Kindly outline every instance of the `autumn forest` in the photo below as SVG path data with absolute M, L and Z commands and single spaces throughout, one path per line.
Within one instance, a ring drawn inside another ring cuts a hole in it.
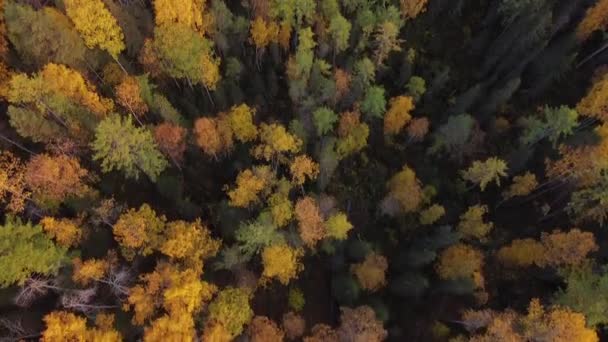
M 0 341 L 91 342 L 229 342 L 378 342 L 382 341 L 509 342 L 598 342 L 608 337 L 608 0 L 0 0 Z

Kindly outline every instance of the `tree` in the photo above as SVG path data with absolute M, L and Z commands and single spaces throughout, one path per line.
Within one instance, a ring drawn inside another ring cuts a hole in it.
M 351 266 L 351 271 L 356 277 L 362 288 L 369 291 L 374 292 L 386 286 L 386 272 L 388 268 L 388 260 L 383 256 L 375 253 L 371 253 L 366 256 L 365 261 Z
M 401 10 L 402 15 L 407 19 L 412 19 L 416 18 L 420 14 L 425 12 L 428 0 L 400 0 Z
M 401 41 L 398 37 L 399 33 L 399 27 L 394 23 L 389 21 L 385 21 L 379 25 L 374 37 L 374 43 L 375 47 L 374 56 L 374 61 L 376 65 L 382 65 L 391 52 L 396 51 L 401 51 L 401 47 L 400 45 Z
M 553 307 L 547 310 L 541 305 L 538 299 L 532 299 L 529 305 L 527 314 L 523 315 L 508 309 L 503 312 L 497 312 L 490 310 L 474 311 L 470 310 L 464 312 L 462 321 L 467 329 L 472 335 L 470 340 L 479 341 L 535 341 L 548 340 L 558 342 L 576 341 L 587 342 L 595 342 L 600 341 L 595 331 L 586 327 L 584 315 L 561 307 Z
M 313 112 L 313 117 L 318 136 L 322 136 L 333 130 L 333 126 L 338 120 L 337 115 L 330 109 L 326 107 L 322 107 L 317 109 Z
M 211 233 L 207 227 L 203 226 L 199 219 L 191 223 L 179 220 L 181 221 L 173 221 L 168 223 L 164 231 L 164 240 L 160 246 L 159 250 L 172 259 L 182 261 L 187 268 L 196 272 L 202 273 L 204 260 L 216 255 L 219 250 L 222 241 L 211 238 Z
M 579 24 L 576 30 L 577 37 L 580 41 L 584 41 L 591 36 L 592 33 L 597 30 L 604 29 L 608 26 L 608 1 L 604 0 L 599 0 L 597 3 L 588 9 L 583 20 Z
M 271 195 L 268 200 L 268 204 L 270 208 L 270 212 L 274 223 L 277 227 L 282 227 L 291 221 L 293 217 L 294 211 L 293 205 L 289 197 L 289 188 L 285 186 L 285 189 L 281 190 Z
M 426 81 L 422 78 L 418 76 L 412 76 L 408 81 L 406 85 L 407 93 L 417 102 L 423 96 L 426 91 Z
M 139 82 L 136 78 L 131 76 L 128 76 L 123 78 L 122 82 L 116 86 L 115 94 L 116 93 L 117 102 L 132 113 L 137 117 L 144 116 L 148 109 L 148 105 L 144 101 L 141 95 L 141 91 Z
M 255 316 L 251 322 L 248 329 L 248 333 L 252 342 L 282 342 L 284 338 L 284 333 L 277 325 L 277 324 L 265 316 Z
M 40 222 L 44 231 L 48 236 L 56 241 L 58 245 L 66 248 L 73 247 L 78 245 L 82 236 L 82 230 L 78 227 L 77 223 L 72 220 L 62 218 L 58 219 L 51 217 L 44 217 Z
M 8 216 L 5 221 L 4 225 L 0 226 L 0 266 L 3 270 L 0 274 L 0 288 L 5 288 L 15 283 L 22 284 L 31 276 L 35 273 L 45 275 L 55 275 L 66 260 L 66 248 L 57 246 L 44 234 L 41 226 L 29 223 L 24 223 L 19 219 Z
M 527 267 L 535 264 L 539 264 L 545 255 L 545 248 L 542 244 L 531 238 L 527 238 L 525 239 L 516 239 L 512 241 L 510 245 L 504 246 L 499 249 L 497 253 L 497 257 L 500 262 L 506 266 Z
M 34 200 L 41 205 L 48 208 L 55 208 L 68 198 L 81 196 L 90 191 L 90 187 L 86 184 L 89 177 L 88 171 L 82 168 L 77 158 L 64 155 L 53 156 L 46 154 L 38 154 L 30 159 L 26 166 L 24 178 L 26 184 L 32 192 Z
M 278 230 L 269 214 L 262 212 L 255 221 L 247 222 L 243 222 L 235 234 L 236 241 L 239 242 L 238 250 L 244 254 L 248 258 L 260 252 L 266 247 L 274 245 L 281 245 L 285 244 L 285 237 Z
M 339 340 L 338 332 L 333 329 L 329 326 L 325 324 L 316 324 L 311 330 L 312 335 L 303 339 L 304 342 L 338 342 Z
M 46 329 L 42 333 L 42 341 L 48 342 L 57 341 L 66 341 L 70 340 L 77 341 L 84 341 L 87 333 L 86 319 L 65 311 L 55 311 L 46 315 L 43 319 L 46 325 Z
M 506 200 L 516 196 L 526 196 L 530 194 L 538 186 L 538 182 L 535 175 L 529 172 L 527 172 L 520 176 L 515 176 L 511 185 L 508 190 L 503 193 L 503 198 L 504 196 Z
M 558 291 L 554 297 L 553 304 L 569 308 L 577 312 L 584 314 L 588 326 L 593 327 L 608 322 L 608 276 L 605 268 L 599 273 L 595 273 L 589 266 L 578 269 L 573 269 L 565 272 L 565 282 L 566 286 Z
M 553 146 L 556 146 L 558 139 L 569 136 L 573 134 L 573 130 L 578 124 L 578 115 L 577 111 L 566 106 L 555 108 L 546 106 L 543 111 L 544 120 L 542 121 L 534 117 L 529 118 L 527 117 L 520 120 L 525 128 L 525 131 L 520 139 L 524 144 L 533 145 L 546 137 L 552 142 Z
M 295 249 L 285 244 L 276 244 L 265 247 L 262 253 L 262 263 L 264 267 L 262 275 L 264 278 L 269 279 L 276 278 L 281 284 L 286 285 L 293 279 L 297 277 L 298 273 L 304 268 L 300 260 L 300 259 L 303 254 L 302 250 Z
M 390 215 L 402 212 L 405 213 L 416 211 L 422 202 L 423 194 L 420 181 L 416 177 L 415 172 L 406 165 L 405 165 L 402 170 L 393 176 L 387 184 L 389 192 L 381 204 L 382 211 Z M 390 208 L 396 207 L 396 211 Z
M 115 170 L 123 171 L 127 178 L 133 178 L 138 179 L 141 172 L 147 175 L 152 181 L 156 181 L 157 177 L 167 167 L 167 162 L 162 155 L 157 149 L 151 132 L 143 128 L 134 126 L 130 117 L 124 118 L 114 114 L 105 119 L 97 126 L 95 139 L 91 146 L 94 153 L 93 160 L 101 160 L 101 167 L 104 172 L 109 172 Z
M 475 280 L 480 279 L 483 265 L 484 263 L 483 254 L 475 248 L 465 244 L 459 243 L 460 244 L 453 245 L 441 252 L 439 260 L 436 265 L 435 268 L 438 274 L 441 279 L 456 279 L 463 278 L 473 280 L 477 286 L 481 287 L 484 285 Z
M 177 164 L 181 163 L 183 161 L 184 153 L 186 149 L 186 140 L 187 130 L 181 126 L 168 122 L 164 122 L 154 128 L 154 139 L 160 151 L 172 160 Z
M 574 266 L 579 265 L 585 260 L 589 253 L 599 250 L 592 232 L 584 232 L 576 228 L 574 228 L 567 232 L 563 232 L 559 230 L 555 230 L 550 233 L 541 233 L 541 241 L 545 249 L 545 253 L 543 257 L 539 262 L 539 266 L 550 266 L 554 267 L 563 266 Z
M 279 33 L 279 27 L 276 23 L 272 21 L 268 22 L 261 17 L 256 17 L 256 19 L 251 23 L 251 27 L 250 31 L 251 39 L 256 47 L 256 50 L 261 50 L 267 47 L 270 43 L 277 42 Z
M 332 43 L 335 53 L 339 53 L 347 49 L 349 45 L 349 40 L 351 28 L 351 24 L 348 20 L 338 13 L 330 19 L 328 30 L 330 35 L 332 39 Z
M 363 100 L 361 104 L 361 111 L 365 114 L 370 118 L 382 118 L 384 114 L 386 107 L 385 91 L 383 87 L 379 86 L 371 86 L 367 91 Z
M 254 157 L 258 159 L 262 159 L 268 161 L 274 160 L 278 158 L 279 162 L 288 153 L 294 154 L 299 152 L 302 146 L 302 141 L 298 138 L 288 132 L 283 125 L 273 123 L 271 124 L 262 123 L 260 126 L 260 137 L 261 143 L 253 148 L 251 152 Z
M 228 118 L 231 128 L 234 133 L 236 139 L 244 143 L 255 140 L 258 135 L 258 130 L 256 126 L 252 121 L 256 111 L 245 104 L 240 104 L 242 105 L 232 107 L 228 114 Z
M 195 121 L 194 130 L 197 145 L 202 149 L 204 153 L 215 158 L 228 153 L 232 148 L 234 144 L 233 137 L 234 133 L 233 132 L 228 118 L 224 115 L 221 115 L 217 118 L 210 118 L 204 117 L 200 118 Z
M 8 151 L 2 151 L 0 154 L 0 202 L 7 204 L 7 211 L 17 213 L 23 211 L 26 201 L 29 198 L 30 194 L 26 187 L 24 166 L 21 160 Z
M 282 323 L 287 339 L 292 340 L 299 338 L 304 334 L 306 327 L 306 322 L 302 316 L 293 312 L 294 311 L 289 311 L 283 315 L 282 319 Z
M 87 47 L 92 48 L 98 47 L 106 51 L 117 61 L 119 54 L 125 49 L 124 36 L 122 30 L 113 16 L 101 0 L 64 0 L 67 16 L 71 19 L 84 41 Z
M 388 335 L 387 331 L 383 327 L 382 323 L 378 320 L 372 308 L 368 306 L 360 306 L 354 309 L 343 307 L 340 308 L 341 313 L 340 318 L 340 325 L 338 329 L 338 334 L 341 341 L 346 341 L 361 342 L 365 341 L 372 342 L 379 342 L 385 340 Z
M 253 312 L 249 305 L 250 295 L 246 290 L 239 288 L 234 288 L 228 287 L 219 292 L 217 296 L 209 306 L 208 311 L 208 320 L 221 325 L 226 328 L 232 339 L 237 336 L 243 331 L 243 326 L 251 321 L 253 317 Z
M 85 286 L 89 285 L 92 281 L 96 281 L 103 278 L 110 268 L 110 264 L 106 260 L 94 259 L 88 259 L 83 262 L 80 258 L 73 259 L 74 272 L 73 270 L 72 280 L 77 283 L 81 285 Z
M 399 134 L 411 119 L 410 113 L 414 108 L 413 98 L 407 96 L 398 96 L 390 100 L 390 106 L 384 117 L 384 135 L 394 135 Z
M 166 220 L 165 216 L 157 216 L 156 212 L 147 204 L 143 204 L 138 210 L 130 209 L 125 213 L 121 215 L 117 222 L 113 226 L 113 231 L 115 239 L 120 245 L 124 256 L 130 260 L 137 254 L 145 256 L 150 254 L 161 246 L 162 234 L 165 228 Z
M 450 155 L 462 155 L 465 145 L 470 142 L 473 135 L 474 128 L 476 123 L 474 119 L 468 114 L 459 114 L 461 115 L 450 116 L 447 122 L 438 128 L 438 130 L 434 135 L 434 143 L 429 150 L 430 154 L 444 152 Z
M 37 11 L 29 6 L 10 1 L 4 3 L 4 16 L 6 23 L 8 37 L 24 63 L 40 67 L 48 63 L 64 64 L 74 68 L 82 67 L 85 60 L 86 47 L 68 17 L 54 8 L 46 6 Z
M 421 224 L 425 225 L 429 225 L 433 224 L 445 215 L 445 209 L 442 205 L 434 204 L 433 205 L 424 210 L 420 212 L 420 216 L 419 220 Z
M 307 196 L 298 200 L 295 207 L 295 214 L 298 221 L 298 229 L 300 237 L 306 246 L 313 248 L 319 240 L 323 239 L 326 234 L 326 229 L 317 202 L 311 197 Z
M 181 312 L 173 314 L 164 315 L 152 322 L 149 326 L 145 328 L 143 341 L 147 342 L 151 342 L 164 340 L 175 341 L 186 341 L 195 339 L 196 332 L 192 316 L 185 312 Z
M 488 213 L 488 207 L 485 205 L 476 205 L 474 206 L 470 206 L 467 211 L 460 216 L 460 221 L 457 227 L 458 231 L 465 237 L 467 238 L 484 239 L 493 227 L 493 222 L 483 222 L 483 215 Z
M 298 185 L 303 185 L 308 177 L 310 181 L 315 180 L 319 173 L 319 165 L 315 162 L 309 157 L 305 155 L 296 156 L 290 166 L 290 170 L 294 183 Z
M 326 220 L 325 225 L 327 232 L 327 236 L 333 238 L 337 240 L 346 240 L 349 232 L 354 226 L 349 222 L 346 213 L 339 212 L 332 215 Z
M 608 72 L 595 80 L 585 96 L 578 103 L 576 107 L 576 111 L 581 114 L 587 116 L 598 119 L 605 123 L 608 119 Z
M 491 157 L 484 161 L 474 161 L 472 165 L 466 170 L 461 172 L 464 179 L 480 186 L 481 191 L 484 191 L 489 182 L 495 181 L 496 185 L 500 186 L 500 177 L 507 177 L 506 169 L 507 171 L 507 166 L 505 162 L 497 157 Z
M 181 0 L 178 2 L 167 0 L 155 0 L 154 4 L 155 22 L 157 26 L 162 26 L 166 25 L 179 24 L 186 26 L 202 35 L 206 33 L 213 23 L 213 19 L 207 12 L 205 14 L 206 0 Z
M 260 201 L 259 195 L 264 193 L 268 188 L 274 176 L 271 170 L 268 166 L 259 166 L 252 169 L 248 169 L 240 172 L 236 180 L 236 188 L 227 191 L 231 206 L 246 208 L 252 204 L 257 203 Z

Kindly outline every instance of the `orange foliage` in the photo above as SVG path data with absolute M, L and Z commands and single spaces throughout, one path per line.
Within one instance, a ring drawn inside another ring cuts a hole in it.
M 342 98 L 346 94 L 350 87 L 351 79 L 351 75 L 346 71 L 337 67 L 334 72 L 334 79 L 336 87 L 336 91 L 335 98 L 338 99 Z
M 88 171 L 80 166 L 80 164 L 76 158 L 64 155 L 52 156 L 45 154 L 40 154 L 31 158 L 26 167 L 25 176 L 25 182 L 32 191 L 34 197 L 37 201 L 44 202 L 50 205 L 57 204 L 70 197 L 77 197 L 82 195 L 90 189 L 86 186 L 85 181 L 88 175 Z
M 341 313 L 340 319 L 341 323 L 338 332 L 341 341 L 366 342 L 379 342 L 385 340 L 388 335 L 387 331 L 383 327 L 383 323 L 377 320 L 373 309 L 368 306 L 360 306 L 354 309 L 344 307 L 340 307 Z
M 56 219 L 52 217 L 44 217 L 40 222 L 45 233 L 57 241 L 58 244 L 65 247 L 72 247 L 78 245 L 82 235 L 82 231 L 74 221 L 67 219 Z
M 349 133 L 353 131 L 354 128 L 360 124 L 360 112 L 357 110 L 353 110 L 355 111 L 345 112 L 340 115 L 340 117 L 338 129 L 338 133 L 340 137 L 346 137 Z
M 268 189 L 270 184 L 274 177 L 272 170 L 267 166 L 260 166 L 258 167 L 254 167 L 253 170 L 249 169 L 242 171 L 237 177 L 235 188 L 227 192 L 230 201 L 230 205 L 232 206 L 245 208 L 252 204 L 260 201 L 260 194 L 264 194 Z
M 545 253 L 544 258 L 539 261 L 539 266 L 547 266 L 580 265 L 586 258 L 588 254 L 598 250 L 593 233 L 589 232 L 584 232 L 576 228 L 572 228 L 569 232 L 563 232 L 559 230 L 555 230 L 550 234 L 546 233 L 542 233 L 541 238 L 541 242 L 545 249 Z
M 317 242 L 325 237 L 326 231 L 320 210 L 315 200 L 311 197 L 308 196 L 301 199 L 296 203 L 295 210 L 296 217 L 299 223 L 298 227 L 300 236 L 302 240 L 308 247 L 313 248 Z
M 501 247 L 497 253 L 497 257 L 502 264 L 509 266 L 527 267 L 537 263 L 544 258 L 545 253 L 545 249 L 543 245 L 533 239 L 528 238 L 524 239 L 517 239 L 512 241 L 510 245 Z
M 468 245 L 460 243 L 449 247 L 442 252 L 437 263 L 435 268 L 440 278 L 447 279 L 468 278 L 473 280 L 478 287 L 483 287 L 481 276 L 482 269 L 484 262 L 482 253 L 478 250 Z
M 263 316 L 255 316 L 249 326 L 248 332 L 251 342 L 282 342 L 284 338 L 284 334 L 282 330 L 278 327 L 276 323 L 271 320 L 267 317 Z
M 30 194 L 26 189 L 25 172 L 23 164 L 20 159 L 16 157 L 11 153 L 3 150 L 0 154 L 0 202 L 6 202 L 8 211 L 17 213 L 22 211 L 25 205 L 25 201 L 29 198 Z
M 606 73 L 594 80 L 594 81 L 586 96 L 580 100 L 576 107 L 576 109 L 580 114 L 601 120 L 603 122 L 608 121 L 608 73 Z
M 586 40 L 594 31 L 608 28 L 608 0 L 599 0 L 595 5 L 588 9 L 583 20 L 579 24 L 576 31 L 577 38 L 581 41 Z
M 283 315 L 282 322 L 286 337 L 291 340 L 297 339 L 303 335 L 305 331 L 306 326 L 306 322 L 302 316 L 297 314 L 292 311 L 289 311 Z
M 384 117 L 384 135 L 395 135 L 400 133 L 403 128 L 411 119 L 410 113 L 414 108 L 413 98 L 407 96 L 398 96 L 390 100 L 390 106 Z
M 255 45 L 257 49 L 263 49 L 271 43 L 278 41 L 279 31 L 279 26 L 274 22 L 268 22 L 261 17 L 258 17 L 252 22 L 250 31 L 251 39 Z
M 197 145 L 202 149 L 204 153 L 215 158 L 230 151 L 233 146 L 233 133 L 229 123 L 225 115 L 221 114 L 218 118 L 212 118 L 204 117 L 200 118 L 195 121 L 194 130 Z
M 84 286 L 86 286 L 92 281 L 100 279 L 105 275 L 108 270 L 110 265 L 106 260 L 90 259 L 83 262 L 80 258 L 73 259 L 73 265 L 74 269 L 72 277 L 73 281 Z
M 392 211 L 385 208 L 389 207 L 391 202 L 395 202 L 398 206 L 398 211 L 407 213 L 417 210 L 422 202 L 423 196 L 422 188 L 420 182 L 416 177 L 415 172 L 406 165 L 405 165 L 401 171 L 393 176 L 389 181 L 387 185 L 389 192 L 383 203 L 385 212 L 391 213 Z
M 121 215 L 119 219 L 113 227 L 113 231 L 115 239 L 121 246 L 123 250 L 123 254 L 128 259 L 133 258 L 137 252 L 145 256 L 150 254 L 159 248 L 161 241 L 161 234 L 164 229 L 166 220 L 165 216 L 157 216 L 155 211 L 147 204 L 143 204 L 139 210 L 132 209 Z
M 311 329 L 312 335 L 304 338 L 302 342 L 340 342 L 339 337 L 337 331 L 333 329 L 329 326 L 325 324 L 317 324 Z
M 131 76 L 126 76 L 119 85 L 116 86 L 116 99 L 119 104 L 133 113 L 137 116 L 141 117 L 148 111 L 148 107 L 142 98 L 140 94 L 140 88 L 139 83 L 136 78 Z
M 160 151 L 170 158 L 176 163 L 181 163 L 183 160 L 183 156 L 186 149 L 186 138 L 187 130 L 181 126 L 168 122 L 164 122 L 154 128 L 154 138 L 158 146 Z
M 388 261 L 384 256 L 374 253 L 369 253 L 362 263 L 356 264 L 351 266 L 351 272 L 356 276 L 358 281 L 362 288 L 374 292 L 386 286 L 386 272 L 388 268 Z
M 319 165 L 316 163 L 309 157 L 305 155 L 301 155 L 296 157 L 295 158 L 290 166 L 290 171 L 292 175 L 292 178 L 295 184 L 301 185 L 305 183 L 307 177 L 309 180 L 315 180 L 319 173 Z
M 414 118 L 407 127 L 406 130 L 409 138 L 413 141 L 421 141 L 425 137 L 429 130 L 429 120 L 425 117 L 420 118 Z

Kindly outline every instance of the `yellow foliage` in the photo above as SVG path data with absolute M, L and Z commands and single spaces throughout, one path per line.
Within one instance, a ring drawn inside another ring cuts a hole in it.
M 479 185 L 481 190 L 484 191 L 486 187 L 490 182 L 494 181 L 500 187 L 500 177 L 507 177 L 507 165 L 505 161 L 496 157 L 491 157 L 484 161 L 474 161 L 472 165 L 466 170 L 461 171 L 462 176 L 466 180 Z
M 209 90 L 216 90 L 217 85 L 221 78 L 220 69 L 220 59 L 210 54 L 206 53 L 201 56 L 201 68 L 202 72 L 201 77 L 202 84 Z
M 164 315 L 151 323 L 151 325 L 144 330 L 144 342 L 184 341 L 194 341 L 196 333 L 194 326 L 194 321 L 192 315 L 185 312 L 181 312 L 176 314 Z
M 40 222 L 46 234 L 57 241 L 58 244 L 65 247 L 71 247 L 79 244 L 82 234 L 81 229 L 76 225 L 74 221 L 67 219 L 56 219 L 52 217 L 44 217 Z
M 288 50 L 290 45 L 291 35 L 291 30 L 292 30 L 291 26 L 288 22 L 285 22 L 281 23 L 280 28 L 277 39 L 279 44 L 283 50 Z
M 251 152 L 254 157 L 258 159 L 262 159 L 269 161 L 277 156 L 281 156 L 285 153 L 295 153 L 299 152 L 303 142 L 298 138 L 287 131 L 283 125 L 273 123 L 271 124 L 262 123 L 260 127 L 260 137 L 261 143 L 253 148 Z
M 100 279 L 105 275 L 109 268 L 109 263 L 105 260 L 93 259 L 89 259 L 83 262 L 80 258 L 73 259 L 73 266 L 74 268 L 72 277 L 73 281 L 84 286 L 86 286 L 92 281 Z
M 99 117 L 102 117 L 113 110 L 114 103 L 109 99 L 101 98 L 96 92 L 94 86 L 88 83 L 79 72 L 63 65 L 48 63 L 40 73 L 40 75 L 44 84 L 44 88 L 53 93 L 60 94 L 67 97 L 73 101 L 87 108 Z M 13 95 L 9 94 L 9 101 L 14 102 Z M 92 0 L 89 2 L 95 2 L 98 0 Z M 20 96 L 20 94 L 10 93 Z
M 529 194 L 538 186 L 538 182 L 535 175 L 527 171 L 524 175 L 520 176 L 514 176 L 513 183 L 507 191 L 503 195 L 505 199 L 508 199 L 517 196 L 525 196 Z
M 417 17 L 421 13 L 425 12 L 428 0 L 400 0 L 401 10 L 403 16 L 407 19 L 411 18 L 412 19 Z
M 362 288 L 374 292 L 386 286 L 386 272 L 388 268 L 388 261 L 384 256 L 374 253 L 368 254 L 363 262 L 351 266 L 351 271 L 356 277 Z
M 315 246 L 317 242 L 325 237 L 326 231 L 324 223 L 317 202 L 311 197 L 308 196 L 301 199 L 296 203 L 295 210 L 296 217 L 299 223 L 298 228 L 300 237 L 306 246 L 312 248 Z
M 319 165 L 315 162 L 309 157 L 305 155 L 301 155 L 296 157 L 295 158 L 290 166 L 290 170 L 295 184 L 300 185 L 304 184 L 307 178 L 310 180 L 315 180 L 319 173 Z
M 442 252 L 438 262 L 435 267 L 438 274 L 441 279 L 446 279 L 469 278 L 475 280 L 481 273 L 484 262 L 482 253 L 471 246 L 460 243 L 449 247 Z
M 445 208 L 438 204 L 433 204 L 433 205 L 424 210 L 420 212 L 420 223 L 424 225 L 430 225 L 434 223 L 438 220 L 445 215 Z
M 230 126 L 237 140 L 241 142 L 248 142 L 256 139 L 258 132 L 256 125 L 253 122 L 253 117 L 255 114 L 255 110 L 254 110 L 245 104 L 242 104 L 238 106 L 233 106 L 228 114 Z
M 500 262 L 505 265 L 510 266 L 526 267 L 534 264 L 538 264 L 544 257 L 545 253 L 545 249 L 543 245 L 533 239 L 528 238 L 524 239 L 517 239 L 512 241 L 510 245 L 501 247 L 497 253 L 497 257 Z
M 164 229 L 166 220 L 165 216 L 157 216 L 155 211 L 147 204 L 143 204 L 139 210 L 132 209 L 121 215 L 119 219 L 113 227 L 113 231 L 115 239 L 123 248 L 123 253 L 127 258 L 131 258 L 138 252 L 145 256 L 150 254 L 155 250 L 159 248 L 161 238 L 161 234 Z
M 257 17 L 253 22 L 250 30 L 251 38 L 257 49 L 262 49 L 271 43 L 275 43 L 278 42 L 279 36 L 279 32 L 280 28 L 276 23 L 272 21 L 268 22 L 261 17 Z
M 87 330 L 85 318 L 77 316 L 75 314 L 64 311 L 55 311 L 46 315 L 43 319 L 46 325 L 45 329 L 42 333 L 42 341 L 45 342 L 73 341 L 80 341 L 84 342 L 85 340 Z
M 339 212 L 329 217 L 325 223 L 325 226 L 327 230 L 327 236 L 339 240 L 346 240 L 348 233 L 354 226 L 348 221 L 347 215 L 341 212 Z
M 212 26 L 212 22 L 209 22 L 209 17 L 204 15 L 206 0 L 154 0 L 155 21 L 157 26 L 176 24 L 183 24 L 198 32 L 202 35 Z
M 234 189 L 228 191 L 227 193 L 230 200 L 229 203 L 232 206 L 245 208 L 252 204 L 260 201 L 260 194 L 267 190 L 274 176 L 270 167 L 266 166 L 253 167 L 255 168 L 253 170 L 249 169 L 243 171 L 237 176 L 236 185 Z
M 64 0 L 64 4 L 66 9 L 67 14 L 82 37 L 87 47 L 92 48 L 98 47 L 103 50 L 106 50 L 116 60 L 119 54 L 125 49 L 124 36 L 122 31 L 116 20 L 104 4 L 102 0 Z
M 397 96 L 399 97 L 392 98 L 390 102 L 390 107 L 384 117 L 384 135 L 394 135 L 399 134 L 404 127 L 411 119 L 410 113 L 414 108 L 413 98 L 407 96 Z
M 168 223 L 165 233 L 165 240 L 160 247 L 160 251 L 171 258 L 183 260 L 186 266 L 200 274 L 203 270 L 203 260 L 216 255 L 221 245 L 221 240 L 212 239 L 209 229 L 201 224 L 200 220 L 196 220 L 195 222 L 175 221 Z
M 278 227 L 282 227 L 289 223 L 293 217 L 293 205 L 289 198 L 287 194 L 279 193 L 275 193 L 269 197 L 268 204 L 269 202 L 270 210 L 274 224 Z
M 588 9 L 583 20 L 579 24 L 576 31 L 577 38 L 581 41 L 585 41 L 594 31 L 599 30 L 606 29 L 608 26 L 608 0 L 599 0 L 596 4 Z
M 30 194 L 25 188 L 24 176 L 25 176 L 23 164 L 20 159 L 16 157 L 11 153 L 7 151 L 2 151 L 0 154 L 0 202 L 6 202 L 8 211 L 16 213 L 20 212 L 24 209 L 25 201 L 29 198 Z
M 583 115 L 601 120 L 603 122 L 608 121 L 608 72 L 596 80 L 588 91 L 585 97 L 580 100 L 576 107 L 577 112 Z
M 276 278 L 281 284 L 286 285 L 293 279 L 296 278 L 297 274 L 304 268 L 300 261 L 300 257 L 303 255 L 303 251 L 298 249 L 294 249 L 285 244 L 266 246 L 262 253 L 262 261 L 264 268 L 262 275 L 267 279 Z
M 212 323 L 206 325 L 203 330 L 203 334 L 201 337 L 202 342 L 228 342 L 232 341 L 232 336 L 223 325 L 216 323 Z
M 487 223 L 483 222 L 483 215 L 488 212 L 488 207 L 485 205 L 476 205 L 468 208 L 468 210 L 460 216 L 460 221 L 457 227 L 458 231 L 462 233 L 464 237 L 470 238 L 483 239 L 489 232 L 493 227 L 493 223 L 489 222 Z
M 422 202 L 423 194 L 420 182 L 416 177 L 415 172 L 406 165 L 405 165 L 402 170 L 391 178 L 388 183 L 389 192 L 388 197 L 395 199 L 400 206 L 401 211 L 406 213 L 416 211 Z

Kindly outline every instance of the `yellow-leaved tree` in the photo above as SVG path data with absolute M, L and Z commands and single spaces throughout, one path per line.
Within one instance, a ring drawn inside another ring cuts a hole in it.
M 72 20 L 77 30 L 83 39 L 87 47 L 92 48 L 98 47 L 103 50 L 107 51 L 115 60 L 118 60 L 118 55 L 125 49 L 124 36 L 122 30 L 102 0 L 64 0 L 64 3 L 68 17 Z
M 216 255 L 221 245 L 221 240 L 213 239 L 208 228 L 204 226 L 199 220 L 192 222 L 180 221 L 173 221 L 168 223 L 164 233 L 164 240 L 160 248 L 161 252 L 175 260 L 182 261 L 186 267 L 200 273 L 203 271 L 203 261 L 208 258 Z
M 390 100 L 390 106 L 384 117 L 384 134 L 388 136 L 399 134 L 405 126 L 411 119 L 410 113 L 414 108 L 413 98 L 407 96 L 398 96 Z
M 303 251 L 299 249 L 295 249 L 285 244 L 276 244 L 264 248 L 262 255 L 262 261 L 264 268 L 262 275 L 264 278 L 271 279 L 276 278 L 281 284 L 286 285 L 293 279 L 296 278 L 299 272 L 304 268 L 300 261 Z
M 388 268 L 388 261 L 384 256 L 374 253 L 368 254 L 363 262 L 351 266 L 351 271 L 356 277 L 362 288 L 373 292 L 378 290 L 385 286 L 386 286 L 386 272 Z

